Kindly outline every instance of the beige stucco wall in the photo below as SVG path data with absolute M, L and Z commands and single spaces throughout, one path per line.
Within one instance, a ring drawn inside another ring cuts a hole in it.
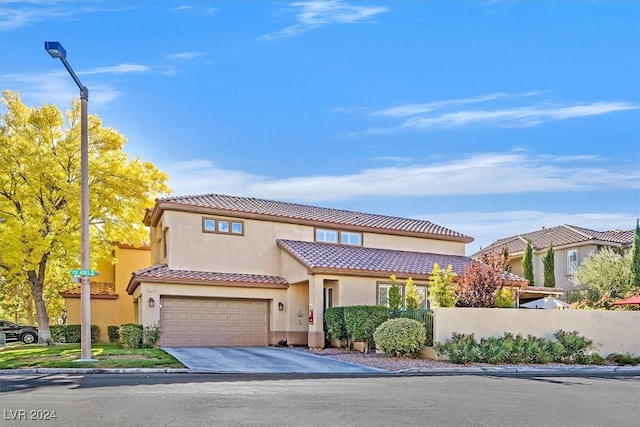
M 363 233 L 363 245 L 367 247 L 372 247 L 386 249 L 436 253 L 440 254 L 465 256 L 465 243 L 433 239 L 429 239 L 413 237 L 404 237 L 392 236 L 381 234 Z
M 499 337 L 505 332 L 543 337 L 551 339 L 555 330 L 576 331 L 598 344 L 597 352 L 604 357 L 615 352 L 640 354 L 640 311 L 554 310 L 508 309 L 476 308 L 434 308 L 434 341 L 443 343 L 450 338 L 453 332 L 462 333 L 474 333 L 476 340 L 490 336 Z
M 227 220 L 238 220 L 244 223 L 244 236 L 228 234 L 208 233 L 202 232 L 202 217 L 218 218 L 220 216 L 171 211 L 165 211 L 161 221 L 157 227 L 153 227 L 151 234 L 155 262 L 166 262 L 171 269 L 206 271 L 215 271 L 280 275 L 280 250 L 276 244 L 276 239 L 285 239 L 303 241 L 315 241 L 315 228 L 312 226 L 228 217 Z M 440 253 L 445 254 L 464 255 L 464 243 L 453 242 L 431 239 L 368 233 L 363 233 L 363 244 L 367 247 Z M 168 252 L 166 259 L 157 256 L 162 250 L 163 229 L 167 228 Z

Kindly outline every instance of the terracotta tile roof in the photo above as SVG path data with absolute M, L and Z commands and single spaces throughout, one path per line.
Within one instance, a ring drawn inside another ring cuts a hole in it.
M 450 263 L 457 274 L 462 274 L 464 265 L 474 261 L 470 257 L 406 251 L 372 248 L 356 246 L 278 239 L 276 245 L 297 260 L 313 273 L 330 272 L 344 274 L 371 275 L 387 277 L 394 274 L 400 277 L 427 278 L 431 272 L 434 263 L 437 263 L 445 269 Z
M 173 270 L 168 268 L 166 264 L 159 264 L 134 272 L 130 281 L 127 287 L 127 292 L 131 295 L 140 282 L 164 282 L 179 283 L 220 285 L 240 287 L 256 287 L 279 288 L 286 289 L 289 283 L 283 278 L 279 276 L 251 274 L 228 273 L 185 270 Z
M 90 290 L 91 296 L 117 296 L 115 289 L 115 283 L 103 282 L 90 282 Z M 81 285 L 76 285 L 71 288 L 60 292 L 60 295 L 64 297 L 79 297 L 81 294 Z
M 468 243 L 474 238 L 435 224 L 426 220 L 413 219 L 373 214 L 337 209 L 318 207 L 292 203 L 244 197 L 231 196 L 215 194 L 205 194 L 162 198 L 157 200 L 156 205 L 153 210 L 148 210 L 144 221 L 148 225 L 157 223 L 163 210 L 170 209 L 189 211 L 219 213 L 230 215 L 261 218 L 276 221 L 303 223 L 338 227 L 343 226 L 351 229 L 366 230 L 396 234 L 409 234 L 446 240 L 458 241 Z
M 608 231 L 596 231 L 581 227 L 566 225 L 562 225 L 557 227 L 545 228 L 532 232 L 500 239 L 478 252 L 478 254 L 488 251 L 495 250 L 501 250 L 506 246 L 510 254 L 514 254 L 524 252 L 528 241 L 531 241 L 534 251 L 539 251 L 546 250 L 551 243 L 555 247 L 575 245 L 593 242 L 599 244 L 608 244 L 615 247 L 627 247 L 631 246 L 634 238 L 635 229 L 623 231 L 616 230 Z

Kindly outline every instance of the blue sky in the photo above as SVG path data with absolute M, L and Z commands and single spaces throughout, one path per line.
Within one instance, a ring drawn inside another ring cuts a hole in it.
M 44 52 L 44 41 L 60 41 L 67 50 L 67 59 L 89 91 L 89 111 L 127 137 L 126 153 L 151 161 L 169 174 L 174 195 L 216 193 L 264 198 L 429 220 L 476 238 L 467 248 L 468 255 L 500 238 L 566 223 L 599 230 L 633 228 L 640 213 L 640 1 L 339 1 L 38 1 L 0 0 L 0 88 L 19 92 L 24 103 L 35 106 L 53 102 L 65 110 L 79 93 L 61 63 Z

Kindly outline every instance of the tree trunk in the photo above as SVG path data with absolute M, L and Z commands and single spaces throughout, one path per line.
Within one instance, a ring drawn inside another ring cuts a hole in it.
M 49 319 L 43 295 L 44 280 L 48 254 L 45 254 L 40 261 L 38 274 L 33 270 L 29 270 L 28 272 L 29 281 L 33 297 L 35 303 L 38 320 L 38 343 L 49 345 L 51 344 L 51 335 L 49 325 Z

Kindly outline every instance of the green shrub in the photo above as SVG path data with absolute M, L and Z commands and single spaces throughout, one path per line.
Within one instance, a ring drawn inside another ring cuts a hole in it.
M 640 364 L 640 357 L 636 357 L 630 353 L 623 353 L 625 354 L 617 353 L 613 353 L 609 355 L 608 354 L 607 359 L 615 363 L 620 366 L 630 365 L 635 366 Z
M 424 325 L 426 334 L 425 335 L 425 346 L 433 347 L 433 312 L 430 310 L 420 309 L 418 310 L 409 310 L 393 311 L 389 313 L 389 318 L 406 318 L 415 320 L 420 322 Z
M 81 325 L 75 324 L 73 325 L 50 325 L 50 329 L 52 341 L 58 343 L 80 343 L 82 335 L 81 330 Z M 99 338 L 99 326 L 95 325 L 91 325 L 91 342 L 97 342 Z
M 108 338 L 110 343 L 116 343 L 119 341 L 120 335 L 120 326 L 111 325 L 107 327 L 108 329 Z
M 481 338 L 479 345 L 480 359 L 483 362 L 493 364 L 498 364 L 505 363 L 508 357 L 508 353 L 509 349 L 505 346 L 502 338 L 494 337 Z
M 364 341 L 370 349 L 375 349 L 375 343 L 373 335 L 377 327 L 387 320 L 389 316 L 389 308 L 382 306 L 372 306 L 361 305 L 357 306 L 347 306 L 343 307 L 344 313 L 345 324 L 348 335 L 355 341 Z
M 152 348 L 156 346 L 159 341 L 163 331 L 162 327 L 156 323 L 144 327 L 144 342 L 145 346 Z
M 566 363 L 578 363 L 583 364 L 588 363 L 590 353 L 596 348 L 593 341 L 584 337 L 579 335 L 577 331 L 568 332 L 561 330 L 554 331 L 554 336 L 559 344 L 562 346 L 562 352 L 560 355 L 559 361 Z
M 496 307 L 501 308 L 514 308 L 515 297 L 513 293 L 510 289 L 504 288 L 496 291 L 495 303 Z
M 341 341 L 346 341 L 349 336 L 346 327 L 344 317 L 344 307 L 331 307 L 327 308 L 324 314 L 324 321 L 325 331 L 334 339 Z
M 454 332 L 451 339 L 446 340 L 445 343 L 435 343 L 434 347 L 437 353 L 441 355 L 447 355 L 450 361 L 457 364 L 471 363 L 480 361 L 480 352 L 478 344 L 475 340 L 474 334 L 462 334 Z
M 457 363 L 483 362 L 493 364 L 516 364 L 531 363 L 542 364 L 552 362 L 575 363 L 600 365 L 605 362 L 600 355 L 591 352 L 594 348 L 593 342 L 585 337 L 579 336 L 577 332 L 567 332 L 559 330 L 554 334 L 556 341 L 529 335 L 525 338 L 518 334 L 505 333 L 502 337 L 491 337 L 483 338 L 477 344 L 472 334 L 462 334 L 454 333 L 451 339 L 442 344 L 436 343 L 435 348 L 438 354 L 447 355 L 452 362 Z
M 377 348 L 392 356 L 416 357 L 425 345 L 426 337 L 426 333 L 424 325 L 420 322 L 416 320 L 404 318 L 396 318 L 385 321 L 374 331 L 374 341 Z
M 120 330 L 120 336 L 121 342 L 124 347 L 133 348 L 141 348 L 143 344 L 143 334 L 144 330 L 142 325 L 130 323 L 121 325 Z

